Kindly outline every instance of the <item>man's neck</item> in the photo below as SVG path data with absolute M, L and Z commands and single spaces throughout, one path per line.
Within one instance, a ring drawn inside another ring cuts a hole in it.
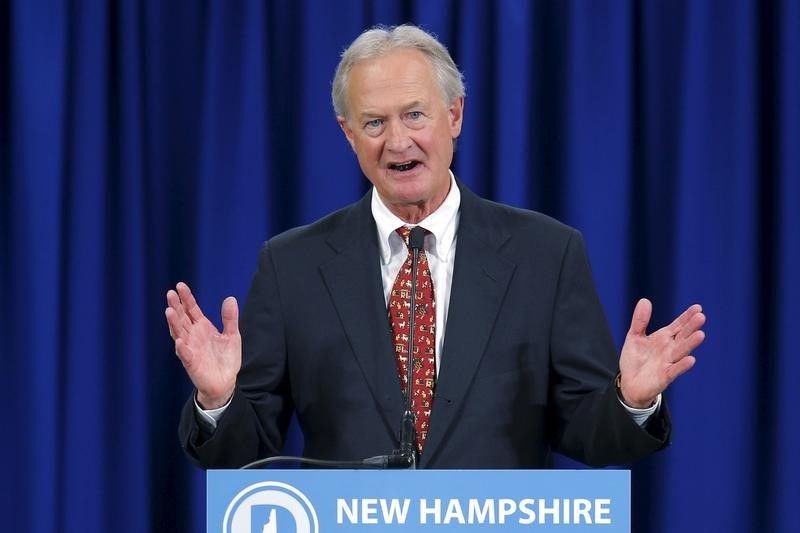
M 448 184 L 448 188 L 441 194 L 432 199 L 410 204 L 391 204 L 384 201 L 384 203 L 390 212 L 408 224 L 416 225 L 438 209 L 447 197 L 450 191 L 450 184 Z

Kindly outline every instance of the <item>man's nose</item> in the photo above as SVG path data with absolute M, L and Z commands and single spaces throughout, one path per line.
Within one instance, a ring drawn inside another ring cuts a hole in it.
M 408 149 L 412 146 L 412 141 L 408 134 L 408 130 L 402 121 L 397 120 L 395 121 L 390 121 L 388 126 L 386 146 L 390 151 L 397 152 L 402 152 Z

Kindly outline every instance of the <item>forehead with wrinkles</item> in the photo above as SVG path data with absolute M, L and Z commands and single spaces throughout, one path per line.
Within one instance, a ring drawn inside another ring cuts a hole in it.
M 429 108 L 437 104 L 445 105 L 443 96 L 437 85 L 432 67 L 423 53 L 413 49 L 399 49 L 380 57 L 359 62 L 352 68 L 348 96 L 348 106 L 353 116 L 360 119 L 369 116 L 379 116 L 388 112 L 402 112 L 417 107 Z

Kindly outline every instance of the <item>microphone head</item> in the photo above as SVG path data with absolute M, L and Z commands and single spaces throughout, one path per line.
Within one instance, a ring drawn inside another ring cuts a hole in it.
M 423 227 L 417 226 L 411 229 L 409 237 L 409 246 L 411 249 L 415 249 L 419 250 L 424 248 L 424 238 L 427 231 Z

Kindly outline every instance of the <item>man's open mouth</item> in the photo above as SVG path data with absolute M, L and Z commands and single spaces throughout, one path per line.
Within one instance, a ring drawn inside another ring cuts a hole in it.
M 410 170 L 416 167 L 421 162 L 414 160 L 402 163 L 391 163 L 387 166 L 392 170 L 398 171 L 402 172 Z

